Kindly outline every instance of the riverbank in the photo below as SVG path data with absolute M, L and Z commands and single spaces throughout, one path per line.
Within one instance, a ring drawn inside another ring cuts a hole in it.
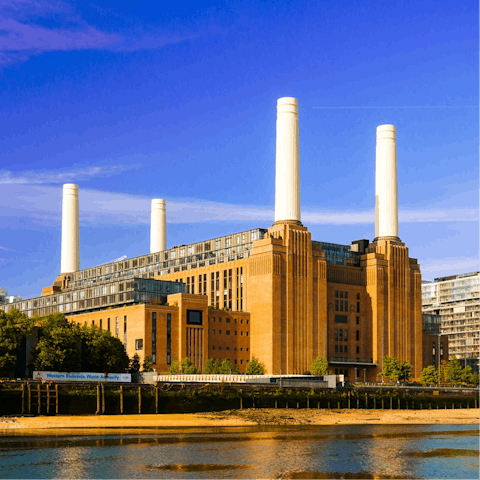
M 140 428 L 163 427 L 227 427 L 265 425 L 354 425 L 377 424 L 385 425 L 414 424 L 456 424 L 479 425 L 479 413 L 477 409 L 439 410 L 339 410 L 293 409 L 246 409 L 207 413 L 188 414 L 132 415 L 94 415 L 72 416 L 67 415 L 28 417 L 0 417 L 0 430 L 29 429 L 27 430 L 46 429 L 99 428 Z

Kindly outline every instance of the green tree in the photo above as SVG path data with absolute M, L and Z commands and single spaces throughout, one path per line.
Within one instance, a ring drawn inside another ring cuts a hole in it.
M 440 375 L 437 371 L 435 367 L 431 365 L 424 368 L 421 373 L 420 378 L 423 384 L 436 384 L 438 383 L 440 379 Z
M 328 371 L 329 366 L 327 360 L 320 356 L 317 356 L 313 361 L 311 365 L 311 373 L 314 375 L 326 375 Z
M 479 373 L 477 372 L 472 372 L 469 377 L 467 381 L 468 383 L 478 385 L 479 383 Z
M 218 364 L 219 364 L 218 369 L 218 373 L 223 374 L 238 374 L 239 370 L 236 365 L 233 364 L 230 360 L 226 359 L 222 359 L 221 362 L 219 359 Z
M 173 375 L 177 375 L 180 374 L 180 365 L 178 359 L 175 357 L 173 357 L 169 369 L 169 374 Z
M 461 366 L 460 362 L 457 358 L 453 358 L 453 359 L 449 361 L 449 364 L 447 370 L 447 381 L 455 383 L 457 382 L 461 382 L 462 380 L 462 376 L 463 370 Z
M 384 375 L 388 379 L 394 381 L 398 381 L 399 378 L 402 372 L 395 356 L 385 356 L 383 360 L 383 370 L 376 376 Z
M 144 360 L 142 367 L 143 372 L 152 372 L 153 370 L 153 360 L 151 356 L 149 355 L 147 355 Z
M 63 314 L 59 313 L 55 313 L 41 318 L 38 322 L 39 326 L 38 338 L 35 347 L 31 353 L 31 364 L 36 371 L 53 371 L 76 372 L 81 371 L 81 353 L 80 349 L 81 341 L 81 330 L 78 324 L 67 320 Z
M 445 359 L 441 361 L 440 372 L 440 380 L 442 383 L 446 383 L 448 382 L 447 373 L 449 364 L 448 360 Z
M 246 374 L 251 375 L 264 375 L 266 372 L 264 364 L 259 361 L 256 357 L 252 357 L 251 361 L 248 364 L 246 370 Z
M 140 359 L 138 354 L 136 352 L 130 362 L 129 369 L 129 373 L 133 374 L 134 373 L 138 373 L 140 370 Z
M 203 371 L 204 374 L 218 374 L 219 372 L 219 368 L 218 364 L 215 359 L 209 358 L 207 358 Z
M 405 381 L 409 380 L 412 376 L 412 366 L 408 361 L 404 360 L 403 359 L 399 365 L 400 373 L 399 380 L 405 380 Z
M 182 360 L 181 365 L 181 373 L 184 374 L 197 374 L 201 372 L 196 368 L 188 357 L 186 357 Z
M 31 334 L 33 327 L 33 320 L 28 318 L 26 315 L 20 313 L 19 309 L 14 309 L 7 313 L 0 309 L 0 376 L 8 376 L 16 372 L 18 358 L 18 354 L 23 338 Z
M 82 340 L 82 357 L 85 358 L 85 367 L 86 371 L 94 372 L 113 373 L 122 373 L 129 369 L 130 360 L 125 351 L 123 343 L 117 338 L 112 336 L 109 330 L 101 330 L 94 326 L 85 326 L 81 328 Z

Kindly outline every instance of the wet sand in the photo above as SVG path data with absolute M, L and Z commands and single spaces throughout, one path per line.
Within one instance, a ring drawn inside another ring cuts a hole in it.
M 184 414 L 134 415 L 66 416 L 12 417 L 0 417 L 0 431 L 22 429 L 34 430 L 55 429 L 125 428 L 178 427 L 227 427 L 265 425 L 346 425 L 379 424 L 385 425 L 416 424 L 432 425 L 437 424 L 456 424 L 479 425 L 479 409 L 435 410 L 357 410 L 347 410 L 343 411 L 307 409 L 245 409 L 210 413 Z

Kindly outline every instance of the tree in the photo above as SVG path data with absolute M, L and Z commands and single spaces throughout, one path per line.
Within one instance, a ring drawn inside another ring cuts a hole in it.
M 223 359 L 218 361 L 218 373 L 223 374 L 238 374 L 239 370 L 236 365 L 233 364 L 230 360 L 226 359 Z
M 317 356 L 313 361 L 311 365 L 311 373 L 314 375 L 326 375 L 329 367 L 328 362 L 327 360 L 320 356 Z
M 85 358 L 85 370 L 91 372 L 118 373 L 125 372 L 129 368 L 130 360 L 120 339 L 112 336 L 110 331 L 98 329 L 94 326 L 84 326 L 82 329 L 82 357 Z
M 196 368 L 188 357 L 186 357 L 182 360 L 181 365 L 181 373 L 184 374 L 197 374 L 201 372 Z
M 440 375 L 437 371 L 435 367 L 431 365 L 423 369 L 421 373 L 420 378 L 423 384 L 436 384 L 438 383 L 440 379 Z
M 412 376 L 412 366 L 408 361 L 404 360 L 402 360 L 399 366 L 400 372 L 399 380 L 403 380 L 402 379 L 406 381 L 410 379 Z
M 39 335 L 35 347 L 32 351 L 31 356 L 31 363 L 34 369 L 40 371 L 53 371 L 76 372 L 81 371 L 81 353 L 80 349 L 81 339 L 81 329 L 77 323 L 69 322 L 62 313 L 55 313 L 44 317 L 39 320 Z
M 217 374 L 219 373 L 219 369 L 218 364 L 215 359 L 209 358 L 207 358 L 203 371 L 204 374 Z
M 153 370 L 153 360 L 151 356 L 149 355 L 148 354 L 145 358 L 142 366 L 143 372 L 152 372 Z
M 447 381 L 455 383 L 457 382 L 461 382 L 462 380 L 462 374 L 463 370 L 461 366 L 460 362 L 457 358 L 453 358 L 449 363 L 447 370 Z
M 402 373 L 400 366 L 395 356 L 385 356 L 383 362 L 383 370 L 376 376 L 384 375 L 388 379 L 393 381 L 397 381 Z
M 20 350 L 23 338 L 31 334 L 33 327 L 33 321 L 16 309 L 14 309 L 7 313 L 0 309 L 0 376 L 8 376 L 15 373 L 17 367 L 18 357 L 18 351 Z
M 129 369 L 129 373 L 133 374 L 134 373 L 138 373 L 140 370 L 140 359 L 138 354 L 136 352 L 130 362 Z
M 177 375 L 180 374 L 180 365 L 178 359 L 175 357 L 172 358 L 171 364 L 169 368 L 169 374 L 173 375 Z
M 256 357 L 252 357 L 251 361 L 247 364 L 246 374 L 251 375 L 264 375 L 266 372 L 264 364 L 259 361 Z
M 448 360 L 445 359 L 441 361 L 440 372 L 440 381 L 443 383 L 447 383 L 448 379 L 447 378 L 447 373 L 449 364 Z

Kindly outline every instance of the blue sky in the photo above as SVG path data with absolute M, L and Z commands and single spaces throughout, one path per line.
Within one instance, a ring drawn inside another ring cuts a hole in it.
M 294 95 L 299 101 L 302 220 L 316 240 L 347 244 L 357 239 L 374 237 L 375 130 L 379 124 L 396 124 L 400 236 L 421 264 L 423 279 L 479 270 L 478 183 L 479 111 L 478 2 L 424 1 L 380 2 L 376 1 L 192 2 L 139 2 L 107 1 L 86 2 L 0 0 L 0 108 L 2 119 L 0 150 L 0 285 L 23 297 L 36 296 L 60 273 L 61 205 L 62 183 L 77 183 L 80 188 L 80 236 L 81 268 L 149 252 L 150 198 L 167 199 L 167 246 L 186 244 L 256 227 L 268 228 L 274 220 L 276 98 Z

